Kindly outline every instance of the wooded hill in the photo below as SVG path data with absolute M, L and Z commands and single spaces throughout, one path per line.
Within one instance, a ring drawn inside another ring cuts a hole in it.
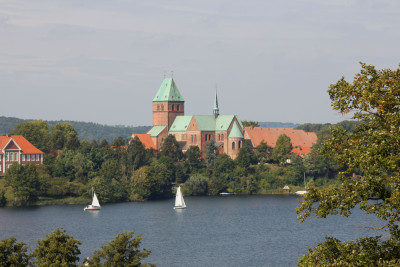
M 139 126 L 135 127 L 131 126 L 111 126 L 88 122 L 68 121 L 60 120 L 62 121 L 45 121 L 49 124 L 50 128 L 58 123 L 71 123 L 75 129 L 78 135 L 80 140 L 85 140 L 89 141 L 98 140 L 102 140 L 104 139 L 111 143 L 114 139 L 120 136 L 124 138 L 128 138 L 134 133 L 145 133 L 152 127 L 148 126 Z M 6 134 L 12 131 L 15 125 L 22 122 L 33 121 L 29 119 L 26 120 L 12 117 L 8 117 L 0 116 L 0 134 Z

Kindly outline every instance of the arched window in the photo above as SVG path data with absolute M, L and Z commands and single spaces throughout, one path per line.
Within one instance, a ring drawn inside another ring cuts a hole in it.
M 241 146 L 241 141 L 238 141 L 238 147 L 240 150 Z
M 161 111 L 164 111 L 164 107 L 165 106 L 161 105 Z
M 172 111 L 174 111 L 174 104 L 172 104 Z
M 224 134 L 221 134 L 221 141 L 224 141 Z
M 177 106 L 177 111 L 181 110 L 180 109 L 179 103 Z
M 157 111 L 160 111 L 160 105 L 157 105 Z
M 221 135 L 219 134 L 218 134 L 218 141 L 222 140 L 221 139 Z
M 235 142 L 232 142 L 232 148 L 234 151 L 235 147 Z

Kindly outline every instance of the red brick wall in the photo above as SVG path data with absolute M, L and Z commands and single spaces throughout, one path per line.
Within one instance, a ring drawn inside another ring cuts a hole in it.
M 164 125 L 168 127 L 168 130 L 172 124 L 177 116 L 184 115 L 184 102 L 170 101 L 156 101 L 154 102 L 153 103 L 153 126 L 158 125 Z M 178 107 L 179 105 L 179 111 L 178 109 L 177 111 Z

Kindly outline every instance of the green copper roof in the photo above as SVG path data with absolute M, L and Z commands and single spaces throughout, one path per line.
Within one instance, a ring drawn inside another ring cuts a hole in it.
M 214 116 L 212 115 L 195 115 L 194 117 L 201 131 L 215 131 L 216 120 Z
M 153 100 L 154 101 L 184 101 L 173 79 L 174 78 L 165 78 L 160 87 L 156 95 Z
M 234 123 L 230 133 L 229 136 L 229 138 L 243 138 L 243 135 L 239 128 L 240 127 L 236 124 L 238 123 Z
M 221 115 L 216 118 L 212 115 L 196 115 L 194 116 L 177 116 L 174 121 L 169 130 L 171 132 L 179 132 L 186 131 L 189 125 L 192 118 L 194 117 L 201 132 L 202 131 L 227 131 L 231 125 L 236 115 Z M 242 136 L 234 138 L 243 138 L 243 134 L 241 133 L 240 128 L 235 122 L 231 132 L 232 133 L 234 128 L 237 128 L 237 132 L 232 135 L 237 136 Z M 153 130 L 153 128 L 158 127 L 163 127 L 161 126 L 154 126 L 149 132 Z M 238 119 L 240 126 L 240 120 Z
M 179 132 L 186 131 L 192 118 L 192 116 L 177 116 L 174 121 L 169 130 L 171 132 Z
M 153 126 L 147 133 L 148 135 L 149 133 L 151 137 L 156 137 L 167 127 L 165 126 Z
M 215 132 L 216 131 L 227 131 L 231 124 L 231 123 L 235 116 L 233 115 L 219 115 L 216 120 Z

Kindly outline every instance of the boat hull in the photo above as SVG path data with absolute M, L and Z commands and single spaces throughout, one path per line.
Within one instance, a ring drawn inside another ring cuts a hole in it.
M 99 208 L 84 208 L 84 211 L 98 211 L 102 209 Z
M 98 206 L 94 206 L 90 205 L 86 207 L 85 206 L 84 211 L 98 211 L 102 208 Z
M 186 207 L 187 206 L 182 207 L 184 206 L 174 206 L 174 209 L 185 209 Z

